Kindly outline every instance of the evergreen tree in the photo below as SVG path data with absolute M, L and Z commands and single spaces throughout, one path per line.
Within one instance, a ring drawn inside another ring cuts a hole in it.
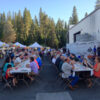
M 43 12 L 42 13 L 42 8 L 40 8 L 39 18 L 40 32 L 41 41 L 42 43 L 45 42 L 48 32 L 48 19 L 49 19 L 47 15 Z
M 53 19 L 49 19 L 49 33 L 47 37 L 48 41 L 47 40 L 47 45 L 54 48 L 58 48 L 59 41 L 58 41 L 55 30 L 55 24 Z
M 63 41 L 62 37 L 64 36 L 65 32 L 65 26 L 63 25 L 65 25 L 64 21 L 63 21 L 59 19 L 58 20 L 56 26 L 56 31 L 57 37 L 60 42 L 59 43 L 59 47 L 63 46 Z M 66 27 L 67 27 L 67 26 L 66 25 Z M 64 40 L 65 42 L 65 39 Z
M 24 44 L 29 45 L 35 42 L 36 41 L 43 45 L 49 46 L 52 47 L 56 47 L 56 48 L 60 47 L 65 46 L 66 42 L 66 34 L 68 30 L 67 22 L 66 24 L 63 20 L 59 19 L 58 20 L 56 24 L 53 19 L 53 18 L 48 17 L 48 16 L 44 11 L 43 13 L 42 8 L 40 8 L 39 17 L 35 16 L 33 20 L 32 20 L 31 16 L 30 11 L 25 8 L 23 15 L 22 16 L 20 9 L 18 13 L 14 12 L 13 13 L 12 15 L 11 12 L 8 12 L 6 17 L 4 12 L 3 15 L 1 12 L 0 17 L 0 40 L 7 42 L 10 42 L 17 41 Z M 72 23 L 71 20 L 70 23 Z
M 13 12 L 12 23 L 15 31 L 17 32 L 17 14 Z
M 2 41 L 3 35 L 3 30 L 6 19 L 5 13 L 3 11 L 3 14 L 0 14 L 0 38 Z
M 69 19 L 69 25 L 72 25 L 73 24 L 73 20 L 71 16 Z
M 27 41 L 27 37 L 28 37 L 31 26 L 32 22 L 32 20 L 31 16 L 30 11 L 27 10 L 27 8 L 25 8 L 24 13 L 23 19 L 24 25 L 24 42 Z
M 16 25 L 17 30 L 16 35 L 16 40 L 22 43 L 24 42 L 24 25 L 23 18 L 21 14 L 21 13 L 20 9 L 17 15 L 17 19 L 15 20 L 17 20 Z
M 10 21 L 12 20 L 11 16 L 11 12 L 9 11 L 7 14 L 7 20 Z
M 87 11 L 85 14 L 85 17 L 89 16 L 88 15 Z
M 4 25 L 3 32 L 4 36 L 3 34 L 3 41 L 9 43 L 10 42 L 14 42 L 16 38 L 16 34 L 13 28 L 13 26 L 11 22 L 12 21 L 7 21 Z
M 74 6 L 73 9 L 72 20 L 72 24 L 77 24 L 78 22 L 78 18 L 76 6 Z

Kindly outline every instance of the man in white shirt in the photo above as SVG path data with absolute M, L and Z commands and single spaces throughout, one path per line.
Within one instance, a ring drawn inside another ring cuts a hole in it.
M 22 62 L 21 58 L 22 56 L 23 55 L 18 55 L 20 56 L 17 56 L 14 62 L 15 66 L 16 66 Z
M 79 79 L 77 76 L 73 77 L 71 72 L 74 68 L 74 64 L 72 63 L 68 57 L 67 60 L 66 58 L 62 66 L 62 68 L 63 73 L 62 74 L 62 78 L 67 78 L 72 79 L 72 83 L 71 81 L 69 88 L 73 90 L 74 88 L 73 87 L 75 86 Z M 71 62 L 71 64 L 69 63 Z
M 52 59 L 52 63 L 55 64 L 56 60 L 56 56 L 55 55 Z

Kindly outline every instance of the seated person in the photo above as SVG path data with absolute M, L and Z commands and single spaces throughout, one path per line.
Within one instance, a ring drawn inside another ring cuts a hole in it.
M 86 58 L 85 59 L 84 57 L 83 62 L 82 64 L 87 67 L 90 67 Z
M 52 63 L 55 64 L 56 62 L 56 56 L 52 57 Z
M 31 69 L 31 71 L 30 76 L 27 76 L 33 81 L 34 80 L 31 76 L 32 75 L 38 75 L 39 71 L 38 70 L 37 64 L 34 62 L 34 58 L 32 57 L 30 57 L 30 64 L 25 66 L 32 68 Z
M 40 51 L 39 55 L 42 59 L 43 57 L 42 51 Z
M 22 62 L 21 58 L 22 60 L 22 55 L 18 55 L 15 59 L 14 63 L 15 65 L 16 66 Z
M 38 56 L 36 60 L 37 60 L 39 67 L 43 66 L 42 65 L 42 61 L 40 57 Z
M 39 69 L 40 69 L 39 65 L 36 59 L 37 59 L 37 56 L 35 54 L 34 56 L 33 59 L 34 57 L 34 62 L 35 62 L 38 68 Z
M 70 57 L 70 59 L 75 61 L 78 62 L 80 60 L 74 55 L 76 54 L 71 54 Z
M 5 77 L 8 65 L 11 65 L 11 67 L 14 67 L 14 64 L 11 63 L 11 58 L 9 57 L 7 57 L 5 63 L 4 67 L 3 68 L 3 76 Z
M 84 59 L 84 56 L 80 56 L 79 58 L 79 62 L 82 63 L 83 63 Z
M 59 65 L 61 60 L 61 56 L 59 56 L 56 60 L 55 64 L 57 67 L 58 69 L 59 67 Z
M 90 64 L 89 64 L 92 69 L 93 67 L 94 73 L 94 77 L 100 78 L 100 57 L 96 57 L 95 60 L 95 65 L 94 66 Z M 89 83 L 88 87 L 91 87 L 92 86 L 92 82 L 91 79 L 88 79 Z
M 24 55 L 24 60 L 27 60 L 28 58 L 28 53 L 26 51 Z
M 59 64 L 59 70 L 61 73 L 61 68 L 66 58 L 67 57 L 61 56 L 61 60 Z
M 10 74 L 10 69 L 11 71 L 12 67 L 11 65 L 8 65 L 6 73 L 6 77 L 7 81 L 12 81 L 14 87 L 15 85 L 16 87 L 17 81 L 15 77 L 14 79 L 14 76 Z
M 94 70 L 94 75 L 95 77 L 99 77 L 100 79 L 100 57 L 96 57 L 95 59 L 95 63 L 96 63 L 94 67 L 92 67 Z
M 79 79 L 77 76 L 75 76 L 73 77 L 71 73 L 72 69 L 74 69 L 74 64 L 72 62 L 70 65 L 70 59 L 68 58 L 66 58 L 62 66 L 62 70 L 63 74 L 62 72 L 62 78 L 67 78 L 72 79 L 72 81 L 69 86 L 70 89 L 73 90 L 74 90 L 74 86 L 75 86 Z M 71 66 L 71 64 L 72 64 L 72 65 Z

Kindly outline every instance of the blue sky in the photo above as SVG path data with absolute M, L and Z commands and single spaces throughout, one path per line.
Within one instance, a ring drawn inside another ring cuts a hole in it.
M 33 19 L 34 15 L 38 15 L 40 7 L 42 8 L 42 10 L 46 12 L 49 16 L 53 17 L 56 22 L 58 18 L 62 19 L 63 20 L 68 21 L 69 17 L 72 15 L 72 11 L 74 4 L 77 8 L 77 12 L 78 12 L 79 19 L 82 19 L 84 16 L 85 12 L 88 12 L 89 13 L 93 11 L 94 9 L 94 5 L 95 7 L 96 0 L 0 0 L 0 13 L 2 13 L 4 11 L 6 13 L 9 11 L 14 12 L 16 11 L 17 13 L 19 9 L 20 9 L 22 13 L 25 7 L 30 10 L 32 17 Z

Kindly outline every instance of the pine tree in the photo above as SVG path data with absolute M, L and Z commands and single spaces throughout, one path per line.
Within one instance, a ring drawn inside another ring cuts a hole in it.
M 3 35 L 3 30 L 6 19 L 5 13 L 3 11 L 3 14 L 0 14 L 0 38 L 2 41 Z
M 71 16 L 69 19 L 69 25 L 72 25 L 73 23 L 73 18 Z
M 28 8 L 25 8 L 24 13 L 23 19 L 24 25 L 24 41 L 27 41 L 27 36 L 28 38 L 29 32 L 31 27 L 32 21 L 31 15 L 29 10 L 26 9 Z
M 15 31 L 17 32 L 17 14 L 14 12 L 13 11 L 12 23 Z
M 85 14 L 85 17 L 89 16 L 88 15 L 87 11 Z
M 4 25 L 3 32 L 4 36 L 3 34 L 3 41 L 9 43 L 10 42 L 14 42 L 16 38 L 16 34 L 13 28 L 13 26 L 11 22 L 11 21 L 8 20 Z
M 73 9 L 72 20 L 72 24 L 77 24 L 78 22 L 78 18 L 76 6 L 74 6 Z
M 34 22 L 34 36 L 35 34 L 34 38 L 35 36 L 35 41 L 39 42 L 40 44 L 41 40 L 41 35 L 39 30 L 40 28 L 39 27 L 39 23 L 37 17 L 35 15 Z
M 59 19 L 58 20 L 56 24 L 55 23 L 53 19 L 53 18 L 48 17 L 48 16 L 44 11 L 43 13 L 42 8 L 40 8 L 39 17 L 37 16 L 35 16 L 33 20 L 32 20 L 31 16 L 30 11 L 25 8 L 23 15 L 22 16 L 20 9 L 18 13 L 14 12 L 13 13 L 12 15 L 10 11 L 9 11 L 6 17 L 4 12 L 3 15 L 1 12 L 0 17 L 0 40 L 7 42 L 10 42 L 17 41 L 24 44 L 28 45 L 34 43 L 36 41 L 43 45 L 54 47 L 54 48 L 65 46 L 66 42 L 66 33 L 68 30 L 67 22 L 66 24 L 63 20 Z M 70 22 L 72 23 L 71 20 Z
M 53 19 L 51 18 L 49 18 L 49 31 L 48 29 L 49 33 L 47 36 L 48 41 L 47 39 L 47 45 L 54 48 L 58 48 L 59 41 L 58 41 L 55 29 L 55 23 Z
M 9 11 L 7 14 L 7 20 L 10 21 L 12 20 L 11 16 L 11 12 Z
M 59 41 L 59 46 L 60 48 L 63 44 L 63 43 L 62 40 L 63 42 L 62 38 L 65 32 L 64 31 L 65 25 L 64 27 L 65 24 L 63 20 L 59 19 L 58 20 L 56 26 L 56 33 L 57 37 L 60 42 Z
M 23 18 L 21 14 L 21 13 L 20 9 L 17 15 L 17 21 L 16 26 L 17 30 L 16 35 L 16 40 L 22 43 L 24 42 L 24 25 Z
M 40 33 L 41 41 L 44 42 L 45 42 L 45 41 L 47 34 L 48 21 L 48 17 L 43 11 L 42 13 L 42 8 L 40 8 L 39 19 L 40 31 L 39 29 Z

